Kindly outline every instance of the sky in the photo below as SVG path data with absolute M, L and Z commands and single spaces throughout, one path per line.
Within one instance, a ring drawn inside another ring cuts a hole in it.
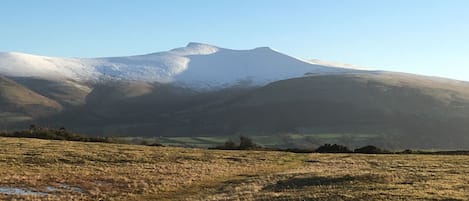
M 50 56 L 71 57 L 93 57 L 135 55 L 163 51 L 184 46 L 189 42 L 200 42 L 231 49 L 251 49 L 256 47 L 267 46 L 293 56 L 306 59 L 317 59 L 370 67 L 374 69 L 397 71 L 445 77 L 469 81 L 469 1 L 465 0 L 173 0 L 169 1 L 149 0 L 43 0 L 39 1 L 17 0 L 1 0 L 0 5 L 0 52 L 7 52 L 11 51 Z

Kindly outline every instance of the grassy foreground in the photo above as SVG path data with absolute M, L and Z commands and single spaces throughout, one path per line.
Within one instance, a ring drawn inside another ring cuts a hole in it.
M 0 200 L 466 200 L 469 196 L 469 156 L 427 155 L 371 155 L 349 154 L 299 154 L 280 152 L 242 151 L 228 151 L 112 144 L 41 140 L 36 139 L 0 138 Z

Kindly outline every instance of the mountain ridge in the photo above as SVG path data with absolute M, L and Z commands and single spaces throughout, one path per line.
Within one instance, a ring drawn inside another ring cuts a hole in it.
M 97 82 L 109 80 L 128 80 L 167 83 L 182 83 L 190 87 L 196 86 L 204 88 L 229 86 L 235 85 L 240 81 L 250 80 L 252 84 L 260 85 L 277 80 L 301 76 L 307 73 L 339 73 L 357 71 L 354 69 L 319 65 L 278 52 L 268 47 L 262 47 L 246 50 L 238 50 L 228 49 L 206 44 L 191 42 L 185 47 L 172 49 L 172 50 L 141 55 L 117 57 L 87 58 L 64 58 L 40 56 L 14 52 L 6 53 L 0 53 L 0 74 L 12 77 L 32 77 L 53 80 L 65 79 L 80 82 Z

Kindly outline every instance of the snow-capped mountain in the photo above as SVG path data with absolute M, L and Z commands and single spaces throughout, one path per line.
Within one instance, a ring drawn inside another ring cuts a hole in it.
M 302 76 L 307 73 L 311 74 L 338 73 L 353 72 L 357 69 L 344 68 L 344 66 L 322 65 L 318 62 L 314 63 L 292 57 L 266 47 L 262 47 L 249 50 L 236 50 L 221 48 L 207 44 L 195 43 L 189 43 L 186 47 L 178 48 L 169 51 L 135 56 L 99 58 L 60 58 L 32 55 L 20 53 L 0 53 L 0 74 L 12 77 L 32 77 L 51 80 L 60 80 L 64 79 L 82 82 L 99 82 L 105 80 L 134 80 L 150 82 L 171 83 L 176 83 L 194 87 L 217 87 L 234 85 L 241 83 L 255 85 L 266 84 L 273 81 Z
M 99 135 L 196 136 L 238 135 L 242 133 L 280 135 L 284 133 L 315 134 L 332 133 L 356 135 L 369 134 L 376 137 L 371 141 L 397 144 L 391 139 L 398 139 L 404 147 L 424 147 L 461 148 L 468 147 L 469 117 L 469 86 L 467 82 L 395 72 L 361 70 L 355 66 L 314 60 L 308 61 L 289 56 L 266 47 L 262 47 L 249 50 L 232 50 L 205 44 L 191 43 L 184 47 L 152 54 L 124 57 L 92 58 L 57 58 L 15 53 L 0 53 L 0 130 L 11 129 L 21 129 L 33 124 L 63 127 L 82 133 Z M 239 84 L 257 87 L 231 87 Z

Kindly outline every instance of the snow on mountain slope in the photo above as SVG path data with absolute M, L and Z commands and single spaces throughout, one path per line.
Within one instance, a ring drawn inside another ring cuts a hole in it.
M 278 52 L 266 47 L 257 48 L 250 50 L 234 50 L 221 48 L 210 45 L 197 43 L 189 43 L 186 47 L 178 48 L 169 51 L 143 55 L 124 57 L 92 58 L 57 58 L 31 55 L 19 53 L 0 53 L 0 74 L 15 77 L 33 77 L 58 80 L 65 79 L 80 81 L 90 81 L 94 82 L 106 80 L 133 80 L 168 83 L 172 82 L 186 85 L 192 87 L 215 87 L 228 86 L 241 83 L 254 85 L 265 84 L 272 81 L 302 76 L 307 73 L 337 73 L 352 72 L 357 70 L 327 65 L 319 65 L 289 56 Z
M 92 79 L 96 79 L 98 75 L 92 66 L 87 65 L 79 59 L 69 58 L 57 58 L 41 56 L 12 52 L 0 53 L 0 74 L 15 77 L 36 77 L 54 80 L 61 79 L 70 79 L 80 81 Z
M 87 63 L 89 66 L 93 66 L 103 79 L 112 79 L 135 80 L 154 82 L 161 82 L 165 83 L 174 81 L 174 76 L 183 73 L 189 66 L 190 60 L 187 56 L 194 55 L 209 55 L 218 51 L 218 47 L 195 43 L 189 43 L 186 47 L 174 49 L 166 52 L 160 52 L 151 54 L 125 57 L 116 57 L 87 59 L 83 59 L 83 62 Z
M 217 52 L 209 56 L 189 55 L 190 63 L 190 67 L 185 71 L 175 76 L 176 81 L 189 83 L 193 85 L 199 83 L 199 87 L 204 84 L 208 87 L 236 84 L 240 84 L 259 85 L 266 84 L 273 81 L 302 76 L 309 72 L 320 73 L 342 73 L 354 70 L 341 68 L 321 66 L 308 63 L 283 54 L 266 47 L 261 47 L 250 50 L 239 50 L 221 49 Z

